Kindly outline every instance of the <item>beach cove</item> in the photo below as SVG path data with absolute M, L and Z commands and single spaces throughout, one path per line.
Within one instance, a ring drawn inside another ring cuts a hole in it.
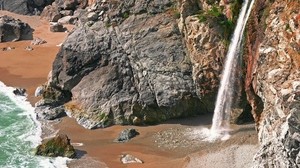
M 225 163 L 229 164 L 235 164 L 234 161 L 226 159 L 227 152 L 234 153 L 233 151 L 243 150 L 242 147 L 238 148 L 234 147 L 235 144 L 245 145 L 245 151 L 248 145 L 255 150 L 257 142 L 256 133 L 252 125 L 241 128 L 234 127 L 237 135 L 227 142 L 221 142 L 214 144 L 209 144 L 198 141 L 197 133 L 194 132 L 199 128 L 204 127 L 208 128 L 211 121 L 211 116 L 200 116 L 192 119 L 172 120 L 164 124 L 153 126 L 145 126 L 141 127 L 133 126 L 113 126 L 103 129 L 89 130 L 85 129 L 77 124 L 74 119 L 66 117 L 54 124 L 54 128 L 61 133 L 67 134 L 73 143 L 83 144 L 74 147 L 80 152 L 80 159 L 69 162 L 69 167 L 84 167 L 84 165 L 90 165 L 89 167 L 166 167 L 192 167 L 201 162 L 201 157 L 203 165 L 205 163 L 207 167 L 211 167 L 209 159 L 215 153 L 220 153 L 217 155 L 223 155 L 224 160 L 216 160 L 221 165 Z M 39 99 L 33 96 L 36 87 L 46 82 L 53 61 L 59 49 L 58 44 L 62 43 L 67 35 L 67 33 L 53 33 L 49 31 L 49 23 L 34 16 L 23 16 L 1 11 L 1 15 L 10 15 L 23 21 L 28 23 L 34 30 L 34 37 L 38 37 L 47 41 L 47 43 L 39 46 L 34 46 L 34 50 L 30 51 L 25 50 L 25 47 L 29 45 L 31 41 L 24 41 L 0 43 L 0 48 L 7 47 L 13 47 L 16 49 L 9 51 L 1 51 L 0 62 L 0 71 L 1 73 L 0 80 L 9 86 L 26 88 L 28 95 L 28 99 L 32 105 Z M 141 134 L 131 141 L 125 144 L 120 144 L 112 142 L 122 130 L 126 128 L 136 128 Z M 120 161 L 120 154 L 128 153 L 137 157 L 144 161 L 143 165 L 135 164 L 123 165 Z M 183 141 L 187 144 L 180 143 L 176 147 L 176 143 L 170 146 L 165 144 L 171 144 L 172 141 Z M 251 155 L 244 161 L 251 162 Z M 155 138 L 161 140 L 160 143 L 156 142 Z M 190 137 L 187 135 L 192 135 L 195 137 Z

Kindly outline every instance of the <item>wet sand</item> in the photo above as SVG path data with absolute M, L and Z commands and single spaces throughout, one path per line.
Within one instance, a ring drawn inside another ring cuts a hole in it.
M 59 123 L 54 126 L 60 133 L 64 133 L 68 135 L 72 143 L 82 143 L 84 146 L 74 146 L 79 154 L 80 159 L 69 163 L 69 167 L 100 167 L 123 168 L 170 168 L 197 167 L 198 162 L 205 161 L 206 165 L 215 165 L 215 160 L 210 160 L 216 156 L 212 154 L 232 147 L 234 144 L 239 146 L 250 145 L 254 148 L 257 143 L 257 139 L 253 125 L 239 126 L 233 126 L 235 131 L 231 139 L 225 142 L 211 143 L 204 143 L 197 139 L 189 139 L 185 133 L 192 129 L 200 129 L 200 127 L 209 127 L 211 120 L 211 116 L 199 116 L 193 118 L 178 120 L 171 120 L 161 125 L 140 127 L 132 126 L 113 126 L 105 129 L 87 130 L 76 123 L 74 119 L 64 117 Z M 47 41 L 47 43 L 39 46 L 31 46 L 35 49 L 31 51 L 25 50 L 25 47 L 30 45 L 31 40 L 25 41 L 0 43 L 0 48 L 7 47 L 15 47 L 15 50 L 5 51 L 0 51 L 0 81 L 3 81 L 6 85 L 26 88 L 28 92 L 28 100 L 33 104 L 38 100 L 34 95 L 35 88 L 40 85 L 45 83 L 53 61 L 59 49 L 56 45 L 60 44 L 68 34 L 66 33 L 53 33 L 49 31 L 49 23 L 41 20 L 35 16 L 22 16 L 6 12 L 0 11 L 0 15 L 7 14 L 26 22 L 35 29 L 33 37 L 38 37 Z M 141 133 L 137 137 L 126 143 L 118 143 L 112 142 L 124 128 L 136 128 Z M 125 165 L 120 163 L 120 155 L 125 153 L 133 155 L 144 161 L 144 164 L 131 164 Z M 229 163 L 233 163 L 235 158 L 224 159 Z M 251 153 L 248 157 L 240 162 L 247 161 L 252 159 Z M 173 147 L 166 146 L 160 144 L 171 144 L 175 142 Z M 183 141 L 189 143 L 188 145 L 184 144 L 175 144 Z M 157 136 L 160 136 L 159 141 L 165 141 L 166 143 L 157 142 Z M 221 153 L 222 157 L 227 158 L 226 152 Z M 229 150 L 234 151 L 234 148 Z

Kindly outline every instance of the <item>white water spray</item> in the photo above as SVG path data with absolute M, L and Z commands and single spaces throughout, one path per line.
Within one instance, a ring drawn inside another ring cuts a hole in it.
M 210 130 L 210 134 L 211 138 L 216 139 L 214 138 L 228 139 L 229 137 L 228 131 L 229 127 L 229 123 L 230 117 L 233 92 L 234 88 L 233 89 L 235 71 L 237 64 L 238 57 L 240 52 L 240 48 L 244 30 L 246 24 L 255 0 L 245 0 L 242 7 L 232 39 L 229 48 L 226 58 L 225 65 L 223 70 L 222 77 L 220 85 L 218 92 L 216 104 L 213 117 L 212 126 Z

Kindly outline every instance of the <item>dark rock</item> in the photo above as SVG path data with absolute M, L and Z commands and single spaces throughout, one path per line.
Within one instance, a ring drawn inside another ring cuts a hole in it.
M 16 41 L 21 40 L 32 40 L 32 33 L 33 31 L 28 24 L 21 21 L 22 20 L 15 19 L 11 17 L 4 15 L 5 16 L 0 16 L 0 42 Z
M 39 106 L 35 107 L 35 113 L 37 114 L 37 118 L 40 119 L 49 120 L 53 120 L 66 116 L 66 114 L 63 106 L 54 107 L 54 108 L 50 106 L 41 106 L 37 105 Z
M 36 155 L 46 156 L 51 157 L 56 157 L 60 156 L 63 157 L 74 158 L 76 157 L 76 153 L 74 148 L 70 143 L 70 139 L 65 135 L 60 134 L 55 137 L 48 140 L 47 140 L 37 147 Z
M 62 32 L 66 31 L 66 29 L 62 24 L 58 23 L 54 23 L 50 25 L 50 31 L 53 32 Z
M 120 136 L 113 141 L 117 142 L 126 142 L 138 135 L 139 135 L 139 131 L 138 133 L 135 129 L 129 128 L 131 129 L 126 129 L 122 131 L 119 135 Z
M 49 5 L 55 0 L 0 0 L 0 8 L 1 10 L 5 10 L 20 14 L 27 15 L 35 15 L 41 13 L 41 12 L 45 6 Z
M 14 94 L 18 96 L 25 96 L 26 94 L 26 89 L 22 88 L 15 88 L 13 91 Z

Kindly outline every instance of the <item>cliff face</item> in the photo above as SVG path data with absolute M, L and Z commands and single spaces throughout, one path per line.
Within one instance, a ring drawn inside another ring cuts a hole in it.
M 132 124 L 155 123 L 169 118 L 198 113 L 202 113 L 199 99 L 197 98 L 192 77 L 191 63 L 186 51 L 174 14 L 174 2 L 169 0 L 162 1 L 111 1 L 95 5 L 93 11 L 98 17 L 90 19 L 84 17 L 80 20 L 78 29 L 71 33 L 58 54 L 53 65 L 51 86 L 60 88 L 62 90 L 69 91 L 72 95 L 72 102 L 66 105 L 70 115 L 76 118 L 80 124 L 88 128 L 104 127 L 113 124 Z
M 258 0 L 251 19 L 248 24 L 247 45 L 248 70 L 246 86 L 246 90 L 248 94 L 248 98 L 253 108 L 253 114 L 256 121 L 261 148 L 255 157 L 254 167 L 300 167 L 300 112 L 299 100 L 300 90 L 299 58 L 300 54 L 300 30 L 299 26 L 300 22 L 300 17 L 299 10 L 300 2 L 296 0 L 288 1 L 278 1 L 271 2 Z
M 213 111 L 214 101 L 217 90 L 225 54 L 228 37 L 229 29 L 225 29 L 221 23 L 228 20 L 221 7 L 223 1 L 217 2 L 190 0 L 175 1 L 171 0 L 157 1 L 153 0 L 147 1 L 140 0 L 132 1 L 117 1 L 97 2 L 79 13 L 78 27 L 71 33 L 62 46 L 53 64 L 52 74 L 48 84 L 45 89 L 44 98 L 37 106 L 53 104 L 58 106 L 70 100 L 65 106 L 69 115 L 77 119 L 80 124 L 87 128 L 105 127 L 112 124 L 148 124 L 160 122 L 170 118 L 193 115 Z M 206 20 L 198 21 L 200 12 Z M 69 99 L 62 100 L 60 96 L 66 94 Z

